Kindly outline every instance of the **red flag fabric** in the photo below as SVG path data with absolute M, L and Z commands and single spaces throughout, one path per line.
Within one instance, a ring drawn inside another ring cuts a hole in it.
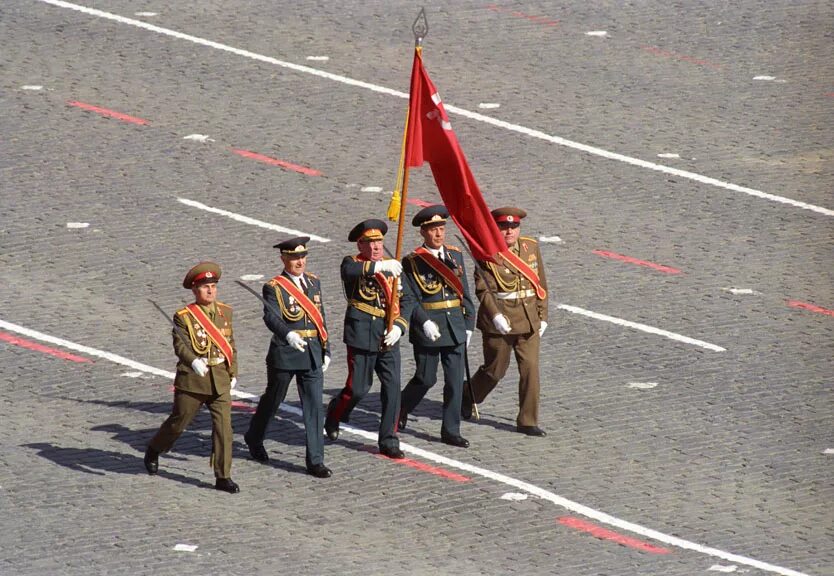
M 422 64 L 421 51 L 416 49 L 411 79 L 408 124 L 406 140 L 406 166 L 419 167 L 425 162 L 429 163 L 441 197 L 453 220 L 464 236 L 474 257 L 479 260 L 493 260 L 494 256 L 506 249 L 506 244 L 486 204 L 468 165 L 437 91 Z

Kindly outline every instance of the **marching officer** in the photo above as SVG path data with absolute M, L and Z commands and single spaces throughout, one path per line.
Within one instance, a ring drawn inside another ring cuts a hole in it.
M 290 382 L 295 378 L 302 407 L 306 438 L 306 468 L 308 473 L 318 478 L 329 478 L 333 473 L 324 463 L 323 416 L 322 396 L 323 392 L 323 374 L 330 364 L 330 352 L 319 278 L 306 271 L 308 237 L 295 237 L 275 245 L 280 251 L 284 269 L 281 274 L 273 278 L 263 286 L 264 322 L 273 334 L 267 356 L 267 387 L 259 402 L 244 438 L 252 457 L 257 461 L 265 463 L 270 459 L 262 443 L 269 424 L 287 393 Z
M 404 276 L 415 299 L 408 339 L 413 345 L 416 368 L 414 375 L 403 390 L 399 424 L 400 429 L 406 428 L 409 413 L 414 409 L 437 380 L 438 364 L 442 362 L 444 377 L 441 441 L 450 445 L 465 448 L 470 444 L 460 433 L 461 408 L 465 370 L 465 350 L 475 326 L 475 308 L 471 297 L 465 272 L 463 256 L 459 248 L 444 244 L 448 211 L 443 205 L 425 207 L 414 216 L 412 224 L 418 227 L 425 243 L 403 259 Z
M 325 424 L 325 430 L 329 439 L 338 439 L 340 422 L 348 422 L 351 411 L 370 389 L 374 371 L 380 380 L 382 408 L 378 440 L 380 453 L 391 458 L 404 458 L 396 432 L 397 419 L 399 411 L 401 358 L 399 340 L 408 328 L 407 318 L 411 308 L 411 300 L 407 290 L 403 290 L 398 301 L 393 292 L 394 280 L 400 276 L 403 267 L 398 260 L 384 257 L 383 239 L 387 229 L 386 223 L 377 219 L 370 219 L 359 223 L 349 232 L 348 240 L 357 244 L 359 255 L 344 257 L 341 266 L 341 277 L 345 295 L 348 301 L 344 323 L 344 339 L 348 353 L 348 377 L 344 388 L 329 402 Z M 386 313 L 392 305 L 395 320 L 389 331 L 386 325 Z
M 239 493 L 239 487 L 231 478 L 232 444 L 231 403 L 231 391 L 236 385 L 237 357 L 232 328 L 232 308 L 216 300 L 217 284 L 222 273 L 218 264 L 211 262 L 201 262 L 189 270 L 183 281 L 183 287 L 192 290 L 196 301 L 176 312 L 174 317 L 173 346 L 178 359 L 172 412 L 149 443 L 144 456 L 144 463 L 148 473 L 153 475 L 158 472 L 158 457 L 160 453 L 168 451 L 204 404 L 209 408 L 212 422 L 212 450 L 211 461 L 216 479 L 215 489 L 231 493 Z
M 502 207 L 491 212 L 503 236 L 509 253 L 501 266 L 492 262 L 479 262 L 479 269 L 476 273 L 476 295 L 480 302 L 477 324 L 483 335 L 484 363 L 471 380 L 473 399 L 464 391 L 462 413 L 465 419 L 471 418 L 472 402 L 481 403 L 504 376 L 509 365 L 510 355 L 514 351 L 519 371 L 519 410 L 517 418 L 517 432 L 531 436 L 546 436 L 545 432 L 538 425 L 539 389 L 539 357 L 540 339 L 547 327 L 548 303 L 546 276 L 538 244 L 534 239 L 520 236 L 520 222 L 526 215 L 526 211 L 513 207 Z

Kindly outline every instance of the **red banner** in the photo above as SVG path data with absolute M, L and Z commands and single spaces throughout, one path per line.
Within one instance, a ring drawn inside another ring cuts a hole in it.
M 444 203 L 455 223 L 461 231 L 475 258 L 479 260 L 492 260 L 496 254 L 506 249 L 506 245 L 472 174 L 437 91 L 422 64 L 421 50 L 416 49 L 412 72 L 405 154 L 407 167 L 419 167 L 425 162 L 429 163 L 437 186 Z

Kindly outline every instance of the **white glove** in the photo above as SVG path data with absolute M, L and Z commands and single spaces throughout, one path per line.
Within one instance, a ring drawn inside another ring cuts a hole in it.
M 538 331 L 539 336 L 541 337 L 544 333 L 548 326 L 547 322 L 542 320 L 541 322 L 540 320 L 540 327 Z
M 492 320 L 495 327 L 503 336 L 510 333 L 511 329 L 509 321 L 505 315 L 501 314 L 497 314 Z
M 474 332 L 470 330 L 466 330 L 466 346 L 468 349 L 473 333 Z
M 323 357 L 322 372 L 326 372 L 329 366 L 331 361 L 331 357 L 326 355 Z
M 394 325 L 390 330 L 386 332 L 383 341 L 386 347 L 393 347 L 398 341 L 402 335 L 402 329 L 398 325 Z
M 286 339 L 288 344 L 293 348 L 301 352 L 305 350 L 307 343 L 297 332 L 292 331 L 288 333 Z
M 231 389 L 233 389 L 236 387 L 237 383 L 237 378 L 235 377 L 233 377 L 231 381 Z
M 392 259 L 386 259 L 375 263 L 374 269 L 374 273 L 386 272 L 390 273 L 394 277 L 399 277 L 402 272 L 402 264 L 398 260 Z
M 201 358 L 196 358 L 191 364 L 192 370 L 202 377 L 207 375 L 209 370 L 206 361 Z
M 430 320 L 426 320 L 422 326 L 424 334 L 428 339 L 434 342 L 440 339 L 441 335 L 438 325 L 434 321 Z

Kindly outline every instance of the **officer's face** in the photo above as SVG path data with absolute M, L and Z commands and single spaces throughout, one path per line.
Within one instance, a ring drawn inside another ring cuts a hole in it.
M 371 261 L 379 261 L 383 259 L 384 255 L 383 240 L 365 240 L 357 242 L 358 249 L 361 255 Z
M 434 249 L 438 249 L 444 244 L 445 238 L 445 225 L 441 224 L 421 228 L 420 232 L 427 247 Z
M 507 247 L 511 247 L 517 241 L 520 234 L 520 226 L 511 227 L 507 226 L 501 226 L 500 230 L 503 236 Z
M 285 255 L 282 255 L 282 259 L 285 271 L 293 275 L 298 276 L 305 272 L 307 257 L 306 255 L 299 257 L 289 257 Z
M 192 291 L 195 297 L 196 302 L 201 305 L 208 305 L 212 303 L 216 300 L 217 288 L 217 284 L 213 282 L 209 283 L 202 283 L 192 288 Z

